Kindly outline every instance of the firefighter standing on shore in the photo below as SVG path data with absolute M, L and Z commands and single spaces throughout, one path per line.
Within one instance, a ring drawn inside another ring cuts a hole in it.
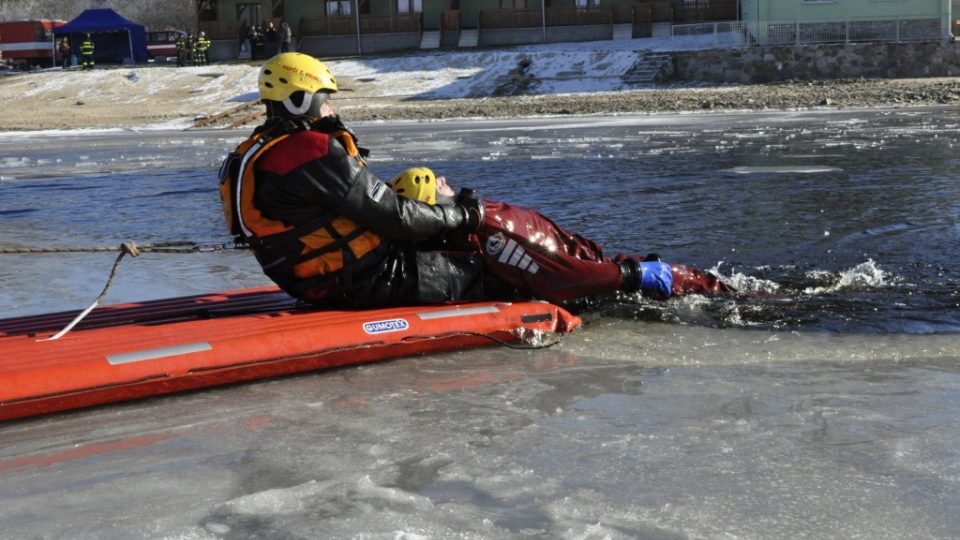
M 80 50 L 82 59 L 82 66 L 84 70 L 89 70 L 94 68 L 94 44 L 90 33 L 86 33 L 84 40 L 81 44 Z
M 199 66 L 208 65 L 207 52 L 211 44 L 210 40 L 207 38 L 204 31 L 200 31 L 197 38 L 195 48 L 195 65 Z
M 176 46 L 176 63 L 177 67 L 184 67 L 186 64 L 186 39 L 184 34 L 178 34 L 175 44 Z
M 63 69 L 67 69 L 70 65 L 71 48 L 70 43 L 68 37 L 65 37 L 60 40 L 58 48 L 61 58 L 61 64 Z
M 288 23 L 284 21 L 282 23 L 279 31 L 280 49 L 281 52 L 290 52 L 293 34 L 292 30 Z
M 185 65 L 190 66 L 194 65 L 195 61 L 196 47 L 197 39 L 195 34 L 191 32 L 187 36 L 185 44 L 186 48 L 185 57 Z

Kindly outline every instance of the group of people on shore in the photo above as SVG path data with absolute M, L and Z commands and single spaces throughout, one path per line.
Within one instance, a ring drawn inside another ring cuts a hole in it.
M 212 43 L 203 31 L 179 35 L 175 43 L 176 49 L 176 67 L 209 65 L 207 53 Z M 95 46 L 91 34 L 87 32 L 79 48 L 80 58 L 79 62 L 84 70 L 93 69 L 95 64 L 94 59 Z M 57 50 L 60 60 L 62 69 L 68 69 L 75 61 L 73 48 L 68 37 L 64 37 L 58 42 Z
M 207 53 L 211 45 L 211 41 L 206 36 L 204 30 L 197 33 L 190 33 L 186 35 L 180 35 L 176 41 L 177 67 L 191 66 L 201 66 L 209 64 Z
M 267 21 L 260 25 L 248 25 L 245 21 L 241 26 L 239 37 L 241 53 L 248 52 L 253 60 L 270 58 L 278 54 L 291 51 L 293 47 L 293 31 L 287 22 L 281 22 L 278 27 L 273 21 Z M 177 67 L 192 66 L 203 66 L 209 64 L 208 52 L 212 43 L 203 30 L 180 35 L 175 42 Z M 95 47 L 91 34 L 87 33 L 76 52 L 68 37 L 63 37 L 56 46 L 62 68 L 67 69 L 72 65 L 80 64 L 84 70 L 93 69 Z M 79 51 L 79 59 L 75 55 Z
M 93 69 L 94 65 L 94 54 L 95 48 L 91 33 L 86 33 L 83 40 L 80 45 L 80 63 L 83 70 Z M 63 37 L 58 44 L 58 51 L 60 58 L 62 68 L 67 69 L 74 62 L 74 58 L 71 45 L 68 37 Z
M 248 52 L 252 60 L 270 58 L 277 54 L 292 51 L 293 31 L 287 22 L 281 22 L 279 27 L 272 21 L 266 21 L 260 25 L 248 25 L 245 21 L 241 26 L 238 37 L 241 44 L 241 52 Z

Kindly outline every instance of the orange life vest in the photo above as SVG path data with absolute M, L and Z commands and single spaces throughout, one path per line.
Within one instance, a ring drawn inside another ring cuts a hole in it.
M 291 288 L 294 280 L 326 276 L 342 270 L 377 248 L 381 242 L 380 237 L 342 216 L 295 226 L 266 217 L 254 204 L 255 184 L 255 162 L 268 150 L 298 130 L 309 129 L 309 125 L 286 120 L 277 122 L 254 133 L 228 156 L 220 170 L 220 195 L 227 226 L 232 233 L 252 248 L 268 276 L 284 288 Z M 355 159 L 362 168 L 364 164 L 353 137 L 348 131 L 329 132 L 343 145 L 351 159 Z M 290 257 L 291 247 L 300 246 L 295 256 Z

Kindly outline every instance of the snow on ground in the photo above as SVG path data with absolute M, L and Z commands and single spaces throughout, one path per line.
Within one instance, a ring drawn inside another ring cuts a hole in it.
M 349 60 L 331 62 L 330 66 L 338 76 L 350 78 L 362 82 L 377 82 L 378 96 L 416 95 L 421 98 L 436 99 L 472 98 L 489 96 L 510 72 L 517 69 L 519 63 L 529 59 L 529 67 L 526 74 L 538 82 L 538 93 L 575 93 L 619 90 L 625 86 L 622 78 L 642 57 L 643 51 L 523 51 L 511 50 L 466 53 L 421 55 L 399 60 L 394 58 Z
M 342 98 L 418 97 L 429 99 L 451 99 L 488 96 L 523 61 L 530 61 L 526 74 L 537 81 L 536 92 L 543 94 L 606 92 L 624 89 L 623 77 L 647 51 L 686 50 L 708 48 L 713 42 L 709 36 L 675 38 L 659 34 L 654 38 L 519 46 L 513 48 L 491 50 L 414 52 L 398 55 L 327 60 L 328 64 L 341 82 Z M 235 104 L 255 99 L 259 66 L 245 63 L 226 63 L 199 67 L 176 68 L 171 66 L 112 67 L 87 71 L 52 69 L 0 78 L 0 117 L 27 118 L 26 111 L 52 107 L 69 116 L 99 118 L 122 125 L 121 118 L 126 115 L 144 119 L 138 125 L 186 127 L 196 115 L 213 114 L 230 108 Z M 0 122 L 0 129 L 46 129 L 70 127 L 60 125 L 34 126 L 21 120 L 20 124 Z M 78 127 L 96 125 L 77 121 Z
M 332 61 L 328 64 L 338 77 L 376 84 L 375 96 L 416 96 L 431 99 L 453 99 L 488 96 L 502 78 L 517 68 L 519 61 L 529 59 L 528 75 L 538 81 L 537 92 L 545 94 L 560 94 L 616 91 L 624 88 L 622 77 L 648 52 L 707 49 L 713 46 L 713 36 L 672 37 L 666 34 L 650 38 L 528 45 L 507 49 L 422 53 L 399 57 L 365 58 Z

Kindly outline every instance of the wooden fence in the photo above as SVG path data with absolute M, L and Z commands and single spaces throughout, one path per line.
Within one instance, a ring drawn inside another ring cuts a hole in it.
M 422 28 L 422 17 L 420 13 L 396 13 L 387 15 L 359 15 L 360 33 L 365 34 L 420 32 Z M 357 17 L 352 15 L 331 15 L 322 17 L 306 17 L 301 20 L 299 28 L 299 35 L 303 36 L 308 35 L 316 36 L 329 35 L 348 35 L 357 33 Z
M 240 36 L 241 21 L 223 21 L 215 20 L 213 21 L 200 21 L 198 25 L 200 31 L 204 31 L 208 39 L 213 40 L 240 39 L 246 36 Z
M 454 10 L 448 10 L 441 13 L 441 31 L 459 31 L 461 27 L 460 18 L 460 11 Z
M 658 0 L 631 4 L 619 4 L 611 6 L 582 7 L 547 7 L 546 12 L 546 26 L 562 26 L 621 23 L 681 22 L 726 20 L 737 20 L 737 0 Z M 503 8 L 481 10 L 479 17 L 479 28 L 513 28 L 536 27 L 543 25 L 544 20 L 539 9 L 519 9 Z M 454 14 L 459 12 L 444 12 Z
M 717 21 L 737 20 L 737 4 L 736 0 L 673 0 L 672 5 L 674 17 L 673 21 L 682 22 Z

